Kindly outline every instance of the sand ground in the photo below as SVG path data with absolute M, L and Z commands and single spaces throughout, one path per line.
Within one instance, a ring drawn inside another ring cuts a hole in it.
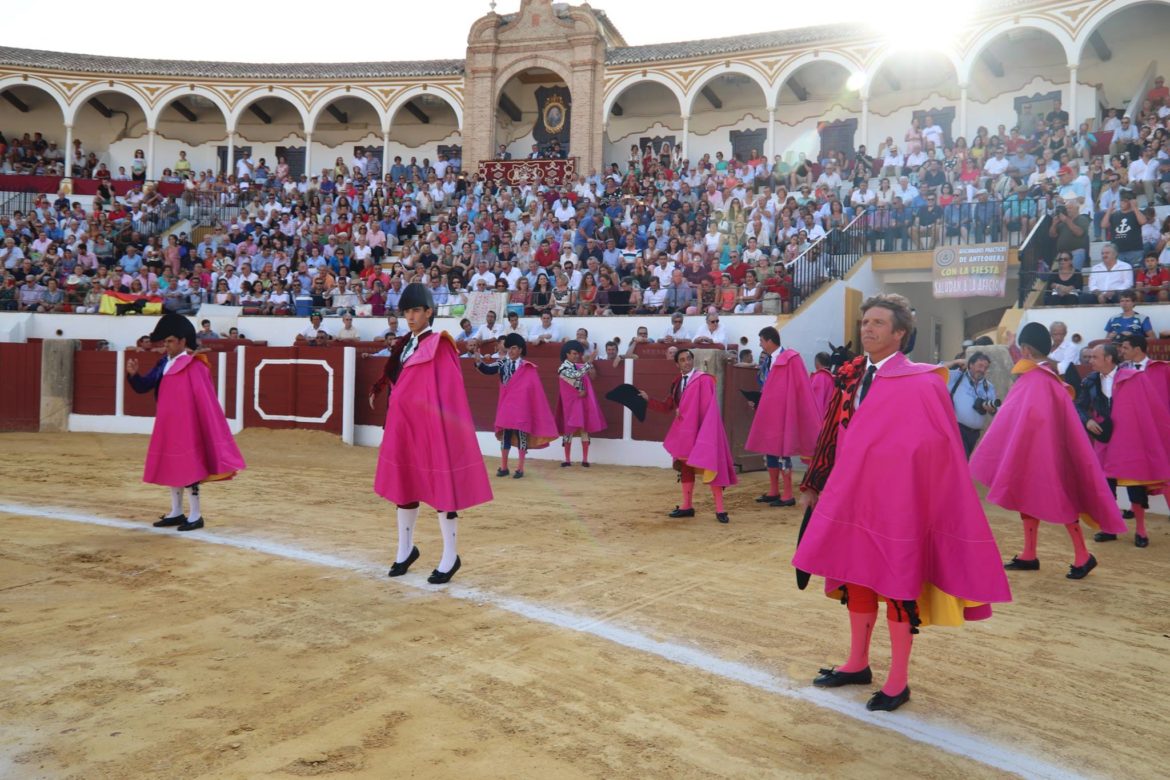
M 694 521 L 663 517 L 678 501 L 672 471 L 530 463 L 526 480 L 494 479 L 495 503 L 466 512 L 460 528 L 464 567 L 446 592 L 423 582 L 440 555 L 437 522 L 424 510 L 416 537 L 423 558 L 402 581 L 382 577 L 393 556 L 393 509 L 371 492 L 375 450 L 348 447 L 326 434 L 248 430 L 238 439 L 251 468 L 235 481 L 204 488 L 205 532 L 143 532 L 0 511 L 0 778 L 558 777 L 991 777 L 1004 771 L 932 745 L 931 730 L 970 737 L 1025 757 L 1018 770 L 1133 778 L 1165 776 L 1170 704 L 1166 681 L 1170 667 L 1170 522 L 1153 515 L 1149 549 L 1134 549 L 1131 538 L 1092 546 L 1102 566 L 1077 583 L 1063 577 L 1072 552 L 1061 528 L 1041 529 L 1041 572 L 1011 574 L 1016 600 L 987 621 L 957 629 L 927 628 L 917 640 L 911 672 L 913 701 L 897 713 L 866 717 L 863 705 L 873 686 L 831 692 L 836 709 L 625 645 L 500 607 L 511 598 L 558 616 L 570 613 L 645 640 L 681 645 L 805 692 L 817 668 L 844 660 L 848 634 L 844 609 L 813 590 L 797 592 L 790 565 L 800 510 L 758 507 L 766 476 L 752 473 L 727 494 L 731 525 L 718 525 L 702 489 Z M 169 506 L 165 490 L 140 483 L 145 436 L 6 434 L 0 473 L 0 504 L 54 507 L 147 525 Z M 199 534 L 258 539 L 345 560 L 348 568 L 200 541 Z M 1006 558 L 1016 551 L 1022 535 L 1016 518 L 994 508 L 988 512 Z M 888 642 L 879 626 L 872 659 L 879 681 L 888 661 Z M 910 737 L 883 727 L 898 717 L 927 728 Z

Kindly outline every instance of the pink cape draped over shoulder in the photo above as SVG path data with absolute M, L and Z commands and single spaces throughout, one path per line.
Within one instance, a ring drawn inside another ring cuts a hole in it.
M 938 367 L 912 363 L 897 352 L 879 369 L 863 404 L 839 435 L 835 463 L 792 562 L 798 569 L 825 577 L 827 593 L 846 583 L 862 585 L 891 600 L 917 600 L 924 624 L 954 625 L 991 616 L 987 605 L 1012 600 L 1000 554 L 970 477 L 952 405 Z
M 491 501 L 493 496 L 479 447 L 461 373 L 457 349 L 447 333 L 438 333 L 423 339 L 405 364 L 392 388 L 374 482 L 375 493 L 398 505 L 423 502 L 440 511 L 456 511 Z
M 832 373 L 825 369 L 819 368 L 812 374 L 811 381 L 813 395 L 819 418 L 823 417 L 831 399 L 836 384 Z
M 681 395 L 676 416 L 663 442 L 663 446 L 673 458 L 700 472 L 703 483 L 721 487 L 730 486 L 738 483 L 731 451 L 721 416 L 715 378 L 697 370 Z
M 970 472 L 974 479 L 988 486 L 987 500 L 999 506 L 1055 524 L 1072 524 L 1084 515 L 1087 523 L 1108 533 L 1126 533 L 1126 528 L 1086 431 L 1077 414 L 1068 386 L 1053 372 L 1030 361 L 1020 361 L 1012 372 L 1019 376 L 970 459 Z
M 501 384 L 495 419 L 495 432 L 499 437 L 505 429 L 521 431 L 528 435 L 528 449 L 536 449 L 546 446 L 558 436 L 558 429 L 540 380 L 538 370 L 535 364 L 522 359 L 517 369 L 506 384 Z
M 789 348 L 775 354 L 757 406 L 751 428 L 745 444 L 746 450 L 782 457 L 813 454 L 819 433 L 821 420 L 813 393 L 812 384 L 799 353 Z
M 1111 411 L 1113 432 L 1109 442 L 1096 448 L 1106 476 L 1130 483 L 1153 485 L 1170 482 L 1170 409 L 1167 405 L 1165 364 L 1150 362 L 1150 368 L 1140 372 L 1130 368 L 1120 368 L 1114 381 Z
M 159 385 L 155 420 L 146 458 L 143 478 L 144 482 L 172 487 L 184 487 L 198 482 L 228 479 L 247 466 L 235 442 L 219 403 L 207 364 L 201 359 L 184 353 L 175 358 L 174 364 L 163 376 Z
M 558 376 L 558 402 L 556 412 L 556 421 L 559 435 L 576 435 L 582 432 L 591 433 L 606 429 L 607 423 L 596 397 L 590 377 L 586 374 L 581 378 L 586 394 L 583 398 L 573 387 Z

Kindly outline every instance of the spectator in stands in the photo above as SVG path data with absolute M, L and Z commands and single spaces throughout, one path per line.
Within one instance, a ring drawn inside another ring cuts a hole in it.
M 334 339 L 340 341 L 361 341 L 360 333 L 354 325 L 354 319 L 352 314 L 347 311 L 341 316 L 342 326 L 338 331 Z
M 1140 334 L 1150 339 L 1155 335 L 1149 318 L 1136 312 L 1134 308 L 1136 301 L 1136 293 L 1132 290 L 1123 290 L 1118 295 L 1118 302 L 1122 309 L 1121 313 L 1110 318 L 1107 322 L 1104 329 L 1107 336 L 1113 339 L 1133 334 Z
M 1049 359 L 1057 364 L 1058 373 L 1063 376 L 1070 366 L 1079 362 L 1080 358 L 1081 348 L 1079 344 L 1068 338 L 1068 328 L 1065 322 L 1054 320 L 1049 329 L 1052 340 L 1052 348 L 1048 355 Z
M 1135 273 L 1135 291 L 1143 302 L 1165 302 L 1170 301 L 1170 270 L 1159 264 L 1159 255 L 1155 252 L 1148 252 L 1143 259 L 1143 267 Z
M 200 329 L 196 334 L 196 339 L 200 342 L 219 339 L 220 335 L 213 330 L 209 319 L 203 319 L 200 324 L 201 325 Z
M 1050 221 L 1049 236 L 1055 240 L 1057 254 L 1068 254 L 1076 271 L 1081 271 L 1087 263 L 1090 240 L 1090 231 L 1091 223 L 1089 217 L 1066 205 L 1062 204 L 1056 207 Z
M 705 318 L 704 323 L 693 335 L 691 340 L 697 344 L 709 344 L 720 347 L 725 346 L 729 343 L 726 333 L 720 326 L 720 314 L 708 314 Z
M 314 311 L 309 318 L 309 324 L 300 332 L 297 335 L 294 342 L 296 346 L 313 346 L 327 343 L 330 339 L 329 333 L 325 330 L 320 313 Z
M 1071 254 L 1065 250 L 1057 253 L 1056 262 L 1056 270 L 1050 275 L 1045 289 L 1044 298 L 1045 305 L 1060 306 L 1074 306 L 1081 302 L 1084 282 L 1081 272 L 1076 269 L 1073 263 Z
M 541 312 L 539 324 L 534 325 L 530 330 L 528 336 L 528 341 L 533 344 L 560 341 L 559 330 L 554 323 L 552 313 L 548 311 Z
M 666 288 L 665 303 L 665 311 L 672 314 L 687 311 L 693 304 L 695 300 L 695 291 L 691 284 L 685 279 L 681 270 L 674 268 L 671 272 L 669 284 Z
M 1116 244 L 1106 243 L 1101 250 L 1102 262 L 1091 267 L 1086 290 L 1082 294 L 1081 299 L 1083 303 L 1118 303 L 1120 292 L 1132 289 L 1134 280 L 1133 268 L 1130 264 L 1119 259 Z
M 473 337 L 478 341 L 483 343 L 496 341 L 502 335 L 502 328 L 497 325 L 497 316 L 495 310 L 487 310 L 485 321 L 475 332 Z
M 33 312 L 39 311 L 44 298 L 45 288 L 39 283 L 39 279 L 34 274 L 29 274 L 24 278 L 24 283 L 20 288 L 18 297 L 20 311 Z
M 646 315 L 653 315 L 666 313 L 666 298 L 667 294 L 666 290 L 661 287 L 658 276 L 651 276 L 649 284 L 649 288 L 642 293 L 641 306 L 637 309 L 636 313 Z
M 682 313 L 676 312 L 671 315 L 670 324 L 666 329 L 661 340 L 665 343 L 672 343 L 678 341 L 688 341 L 691 335 L 684 330 L 684 317 Z

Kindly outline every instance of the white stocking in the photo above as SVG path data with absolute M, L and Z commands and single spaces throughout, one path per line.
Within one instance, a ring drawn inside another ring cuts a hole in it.
M 413 550 L 413 534 L 419 511 L 418 507 L 407 509 L 399 507 L 397 511 L 398 541 L 397 553 L 395 563 L 405 562 Z
M 189 501 L 190 507 L 188 517 L 188 522 L 194 522 L 202 518 L 200 504 L 199 484 L 197 483 L 190 487 L 190 496 Z
M 168 517 L 176 517 L 182 514 L 183 487 L 170 487 L 171 499 L 171 509 Z
M 454 565 L 457 555 L 457 533 L 458 519 L 454 517 L 448 517 L 448 513 L 439 511 L 438 517 L 443 543 L 443 554 L 437 569 L 441 572 L 449 572 Z

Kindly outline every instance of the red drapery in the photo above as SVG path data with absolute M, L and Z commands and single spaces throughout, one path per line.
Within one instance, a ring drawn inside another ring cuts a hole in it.
M 492 160 L 479 162 L 479 175 L 490 182 L 514 185 L 533 184 L 539 180 L 547 185 L 556 186 L 571 184 L 577 173 L 575 157 L 567 159 L 550 159 Z

